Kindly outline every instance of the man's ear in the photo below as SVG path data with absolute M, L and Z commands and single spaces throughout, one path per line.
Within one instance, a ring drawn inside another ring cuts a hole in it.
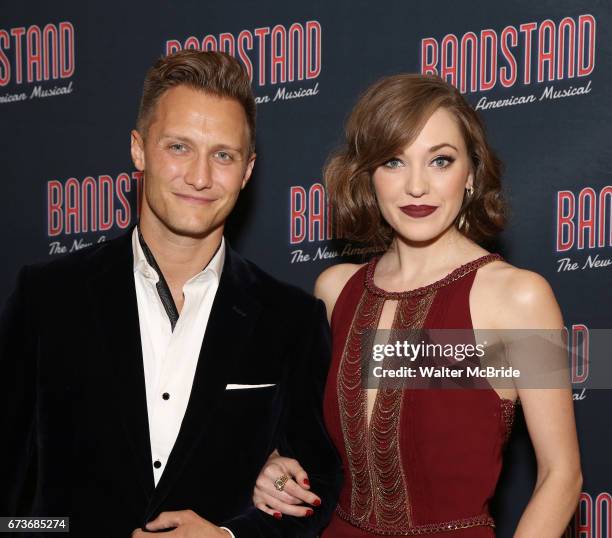
M 241 186 L 241 190 L 245 188 L 252 174 L 256 158 L 256 154 L 252 153 L 248 160 L 247 166 L 245 172 Z
M 136 129 L 131 131 L 131 155 L 133 163 L 137 170 L 141 171 L 145 171 L 145 162 L 144 141 L 141 135 Z

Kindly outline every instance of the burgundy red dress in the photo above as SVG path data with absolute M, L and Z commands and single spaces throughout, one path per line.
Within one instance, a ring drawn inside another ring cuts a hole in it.
M 458 268 L 441 280 L 417 289 L 400 293 L 383 291 L 374 284 L 373 277 L 377 259 L 362 268 L 347 282 L 336 303 L 332 317 L 333 358 L 325 393 L 324 413 L 327 428 L 343 460 L 345 479 L 336 511 L 322 538 L 352 538 L 413 536 L 489 538 L 494 536 L 494 523 L 488 509 L 501 469 L 503 449 L 509 435 L 514 415 L 514 402 L 502 398 L 491 388 L 479 390 L 405 389 L 379 389 L 369 421 L 367 414 L 367 391 L 362 388 L 360 346 L 361 336 L 365 331 L 377 328 L 384 303 L 388 300 L 398 301 L 393 324 L 394 329 L 432 328 L 472 329 L 469 305 L 469 293 L 478 268 L 502 257 L 497 254 L 488 254 Z

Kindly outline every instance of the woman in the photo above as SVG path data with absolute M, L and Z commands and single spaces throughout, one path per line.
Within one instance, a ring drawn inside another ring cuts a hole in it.
M 367 90 L 351 113 L 346 130 L 346 147 L 327 164 L 325 178 L 339 236 L 384 247 L 384 254 L 365 265 L 339 264 L 324 271 L 315 284 L 315 294 L 325 302 L 333 334 L 333 358 L 325 395 L 326 426 L 344 461 L 345 481 L 336 512 L 323 538 L 335 538 L 414 535 L 492 537 L 494 523 L 487 509 L 500 473 L 502 452 L 510 430 L 516 399 L 520 398 L 538 463 L 537 483 L 514 536 L 557 537 L 562 534 L 576 506 L 582 481 L 570 388 L 526 389 L 512 385 L 481 390 L 401 390 L 385 387 L 362 389 L 360 356 L 363 334 L 373 329 L 452 329 L 489 330 L 530 329 L 563 330 L 562 316 L 550 286 L 540 275 L 514 267 L 478 244 L 500 232 L 505 220 L 500 181 L 500 165 L 486 142 L 481 121 L 458 91 L 437 77 L 405 74 L 382 79 Z M 306 475 L 297 462 L 273 455 L 260 476 L 254 497 L 255 505 L 272 515 L 308 515 L 313 508 L 297 505 L 305 501 L 316 509 L 318 498 L 308 488 Z

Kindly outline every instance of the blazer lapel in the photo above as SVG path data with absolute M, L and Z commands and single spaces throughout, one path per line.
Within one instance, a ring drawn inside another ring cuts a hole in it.
M 117 415 L 122 424 L 130 449 L 130 454 L 145 496 L 149 499 L 154 488 L 145 385 L 137 302 L 134 282 L 131 232 L 124 236 L 110 242 L 99 252 L 100 262 L 94 275 L 90 281 L 90 293 L 98 313 L 97 319 L 100 336 L 98 340 L 106 348 L 114 377 L 115 400 L 118 404 Z
M 242 349 L 247 345 L 261 310 L 261 304 L 250 292 L 253 276 L 245 261 L 228 246 L 219 286 L 214 301 L 202 344 L 187 408 L 177 439 L 167 464 L 149 505 L 145 522 L 153 517 L 172 488 L 189 458 L 194 456 L 194 450 L 213 416 L 214 404 L 224 393 L 232 363 L 240 357 Z

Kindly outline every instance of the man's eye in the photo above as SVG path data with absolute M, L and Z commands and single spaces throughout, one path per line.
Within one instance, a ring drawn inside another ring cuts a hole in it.
M 455 159 L 449 156 L 437 156 L 432 162 L 432 164 L 436 167 L 441 168 L 445 168 L 449 166 Z
M 232 155 L 227 152 L 224 151 L 220 151 L 216 154 L 218 158 L 223 161 L 229 161 L 233 160 L 233 159 Z
M 179 143 L 174 143 L 169 146 L 169 148 L 173 151 L 177 153 L 181 153 L 185 152 L 187 148 L 186 148 L 185 144 Z
M 385 167 L 393 169 L 398 168 L 403 164 L 401 160 L 396 158 L 392 158 L 383 164 Z

